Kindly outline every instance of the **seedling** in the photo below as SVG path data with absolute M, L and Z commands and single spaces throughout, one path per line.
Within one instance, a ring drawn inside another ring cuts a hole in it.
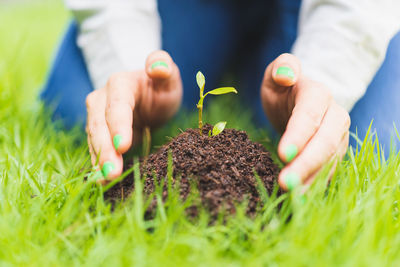
M 211 129 L 208 134 L 209 137 L 218 135 L 220 133 L 223 131 L 227 123 L 228 122 L 222 121 L 224 122 L 219 122 L 216 124 L 214 126 L 211 132 Z
M 231 93 L 237 93 L 236 89 L 232 87 L 225 87 L 217 88 L 208 92 L 205 95 L 204 92 L 205 82 L 205 78 L 203 74 L 199 71 L 196 76 L 197 83 L 199 87 L 200 91 L 200 99 L 198 103 L 197 102 L 197 107 L 199 111 L 199 130 L 201 135 L 202 133 L 203 123 L 202 119 L 203 105 L 204 99 L 208 94 L 215 95 L 221 95 Z M 224 128 L 226 124 L 226 122 L 218 122 L 213 129 L 212 133 L 209 132 L 209 135 L 216 135 L 223 131 Z

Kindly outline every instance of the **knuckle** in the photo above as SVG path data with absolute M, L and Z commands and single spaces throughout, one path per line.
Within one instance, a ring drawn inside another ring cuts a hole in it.
M 92 125 L 86 127 L 86 131 L 88 136 L 91 137 L 94 135 L 95 131 L 96 128 Z
M 313 129 L 315 129 L 319 127 L 321 122 L 322 116 L 319 112 L 316 111 L 311 109 L 307 109 L 305 112 L 305 117 L 307 121 L 309 127 L 310 127 Z
M 113 110 L 113 108 L 115 104 L 118 105 L 117 103 L 118 103 L 117 101 L 113 101 L 111 102 L 107 102 L 106 108 L 105 109 L 105 113 L 107 117 L 111 115 L 109 114 L 112 114 Z
M 344 129 L 348 130 L 349 129 L 351 124 L 351 120 L 350 116 L 348 112 L 342 108 L 344 120 Z
M 89 93 L 86 98 L 86 105 L 87 109 L 92 109 L 94 107 L 95 103 L 95 97 L 96 91 L 92 91 L 94 92 Z
M 109 101 L 107 101 L 105 109 L 105 114 L 107 117 L 114 113 L 118 110 L 120 111 L 122 109 L 126 107 L 126 100 L 124 100 L 118 97 L 111 99 L 110 98 Z M 119 113 L 121 112 L 116 112 Z
M 320 147 L 324 149 L 325 153 L 323 154 L 326 156 L 320 158 L 322 160 L 326 161 L 331 159 L 334 155 L 338 153 L 339 144 L 334 140 L 336 139 L 331 136 L 326 136 L 326 138 L 323 138 L 320 142 Z
M 305 158 L 297 160 L 296 165 L 293 166 L 293 169 L 297 170 L 303 180 L 305 178 L 309 175 L 308 174 L 315 172 L 313 171 L 315 168 L 315 162 L 311 160 L 307 160 Z
M 332 138 L 331 140 L 326 142 L 325 146 L 327 153 L 327 158 L 329 159 L 335 155 L 337 151 L 338 147 L 338 144 L 337 143 L 332 141 Z
M 86 126 L 86 132 L 89 137 L 93 137 L 98 130 L 99 128 L 99 124 L 100 124 L 98 120 L 95 119 L 93 120 L 88 121 L 87 125 Z
M 113 150 L 110 149 L 110 148 L 103 146 L 99 148 L 99 161 L 102 166 L 106 161 L 109 161 L 112 156 L 111 157 L 109 156 L 113 154 Z
M 337 117 L 340 118 L 341 118 L 342 125 L 341 125 L 343 129 L 347 131 L 350 127 L 351 123 L 351 118 L 348 112 L 341 106 L 337 104 L 335 105 Z

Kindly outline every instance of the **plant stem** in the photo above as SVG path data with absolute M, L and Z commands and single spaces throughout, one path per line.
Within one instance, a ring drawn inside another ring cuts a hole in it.
M 199 110 L 199 127 L 200 135 L 202 135 L 202 129 L 203 125 L 202 118 L 203 105 L 197 105 L 197 107 Z
M 150 127 L 146 126 L 143 130 L 143 155 L 146 160 L 148 156 L 150 154 L 151 144 L 151 136 Z

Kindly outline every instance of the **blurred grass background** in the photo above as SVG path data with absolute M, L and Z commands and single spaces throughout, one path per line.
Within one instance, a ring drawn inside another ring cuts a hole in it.
M 278 212 L 276 198 L 266 199 L 264 208 L 255 219 L 247 218 L 242 208 L 224 224 L 208 225 L 206 213 L 196 222 L 188 221 L 184 215 L 185 204 L 180 203 L 173 196 L 165 205 L 161 205 L 155 219 L 143 221 L 143 211 L 146 205 L 139 191 L 112 212 L 110 205 L 102 199 L 102 188 L 91 183 L 87 149 L 80 131 L 56 131 L 37 98 L 57 44 L 70 17 L 60 1 L 0 1 L 0 264 L 6 266 L 70 266 L 74 265 L 113 266 L 288 266 L 400 266 L 399 202 L 400 198 L 400 156 L 393 153 L 385 160 L 379 153 L 378 144 L 366 139 L 359 152 L 349 151 L 347 159 L 339 165 L 330 186 L 326 189 L 326 171 L 306 195 L 306 201 L 295 193 L 283 196 L 283 208 Z M 205 116 L 209 122 L 227 119 L 230 126 L 248 130 L 254 138 L 265 138 L 265 133 L 252 125 L 249 114 L 229 99 L 208 106 Z M 173 136 L 182 128 L 195 124 L 196 113 L 175 120 L 154 135 L 158 145 L 165 141 L 165 135 Z M 84 178 L 88 173 L 89 181 L 84 183 Z

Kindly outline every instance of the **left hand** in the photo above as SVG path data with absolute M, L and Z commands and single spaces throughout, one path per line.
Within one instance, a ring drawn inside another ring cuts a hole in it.
M 261 98 L 264 109 L 271 123 L 282 135 L 278 148 L 278 155 L 284 162 L 288 163 L 281 171 L 279 177 L 279 184 L 285 190 L 291 190 L 298 186 L 311 184 L 322 167 L 333 160 L 342 159 L 347 150 L 349 139 L 350 116 L 346 110 L 335 102 L 329 90 L 322 84 L 316 82 L 302 75 L 299 59 L 290 54 L 282 54 L 266 68 L 261 91 Z

